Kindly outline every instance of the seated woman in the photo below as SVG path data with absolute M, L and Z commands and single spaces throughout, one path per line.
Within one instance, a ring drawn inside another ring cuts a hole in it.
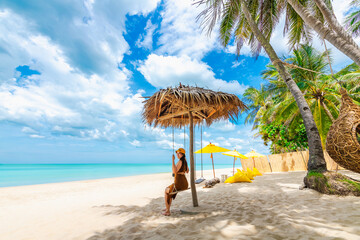
M 165 189 L 165 203 L 166 207 L 165 212 L 161 213 L 166 216 L 170 216 L 170 208 L 172 200 L 176 198 L 176 194 L 170 194 L 179 191 L 188 189 L 188 183 L 184 173 L 189 173 L 189 170 L 185 155 L 185 151 L 183 148 L 179 148 L 176 152 L 177 157 L 179 160 L 176 165 L 175 162 L 175 157 L 173 154 L 172 159 L 172 171 L 175 176 L 174 183 L 169 186 Z

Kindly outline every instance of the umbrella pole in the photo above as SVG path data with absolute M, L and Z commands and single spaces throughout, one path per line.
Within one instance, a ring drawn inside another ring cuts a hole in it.
M 233 170 L 233 176 L 234 174 L 235 163 L 235 159 L 236 159 L 234 156 Z
M 213 153 L 211 153 L 211 157 L 212 161 L 213 173 L 215 179 L 215 173 L 214 166 Z
M 193 131 L 194 130 L 193 123 L 193 116 L 191 111 L 189 111 L 189 127 L 190 139 L 189 143 L 190 161 L 190 182 L 192 197 L 193 202 L 193 206 L 196 207 L 198 206 L 198 202 L 195 184 L 195 178 L 194 163 L 194 159 L 193 140 L 194 136 Z
M 255 161 L 253 156 L 253 170 L 255 167 Z

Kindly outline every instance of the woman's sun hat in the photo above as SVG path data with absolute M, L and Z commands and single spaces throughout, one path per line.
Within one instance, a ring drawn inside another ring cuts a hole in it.
M 180 153 L 185 154 L 185 149 L 183 148 L 178 148 L 180 149 L 176 150 L 176 153 Z

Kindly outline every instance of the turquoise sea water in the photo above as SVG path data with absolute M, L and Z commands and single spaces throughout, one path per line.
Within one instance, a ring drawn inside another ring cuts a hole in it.
M 137 175 L 157 173 L 171 172 L 171 164 L 0 164 L 0 187 L 4 187 L 39 184 L 61 182 L 96 179 L 116 177 Z M 216 164 L 215 168 L 219 169 L 224 168 L 232 168 L 232 164 Z M 211 164 L 204 164 L 204 170 L 213 169 Z M 200 171 L 200 165 L 197 165 L 197 171 Z

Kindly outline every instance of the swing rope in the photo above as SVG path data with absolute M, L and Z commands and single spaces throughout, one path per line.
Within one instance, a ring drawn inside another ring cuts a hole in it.
M 203 179 L 203 161 L 202 146 L 202 124 L 201 126 L 201 176 Z
M 183 191 L 189 190 L 190 188 L 182 190 L 177 190 L 174 184 L 174 190 L 176 190 L 168 194 L 171 196 Z M 172 126 L 173 124 L 172 132 L 173 148 L 173 155 L 174 153 L 174 127 L 175 129 L 174 125 L 174 121 L 172 116 Z M 185 148 L 185 124 L 184 126 L 184 150 Z M 172 112 L 173 114 L 173 110 L 172 108 Z M 181 132 L 181 127 L 180 130 Z M 184 122 L 184 119 L 183 120 Z
M 194 168 L 195 172 L 194 170 L 195 173 L 194 176 L 196 180 L 196 154 L 194 154 L 194 166 L 195 170 Z M 196 139 L 196 135 L 195 132 L 197 131 L 193 131 L 193 139 Z M 190 147 L 190 139 L 189 141 L 189 149 Z M 196 140 L 194 145 L 196 146 Z M 194 126 L 193 130 L 195 128 Z
M 175 150 L 174 145 L 174 120 L 172 116 L 172 138 L 173 151 L 173 155 L 175 155 L 175 151 L 174 148 Z M 171 108 L 172 115 L 173 115 L 173 108 Z
M 186 149 L 186 145 L 185 144 L 186 144 L 185 139 L 185 133 L 186 135 L 185 130 L 185 124 L 184 126 L 184 149 Z
M 175 150 L 174 145 L 174 125 L 172 128 L 172 138 L 173 150 L 173 154 L 174 156 L 175 152 L 174 148 Z

